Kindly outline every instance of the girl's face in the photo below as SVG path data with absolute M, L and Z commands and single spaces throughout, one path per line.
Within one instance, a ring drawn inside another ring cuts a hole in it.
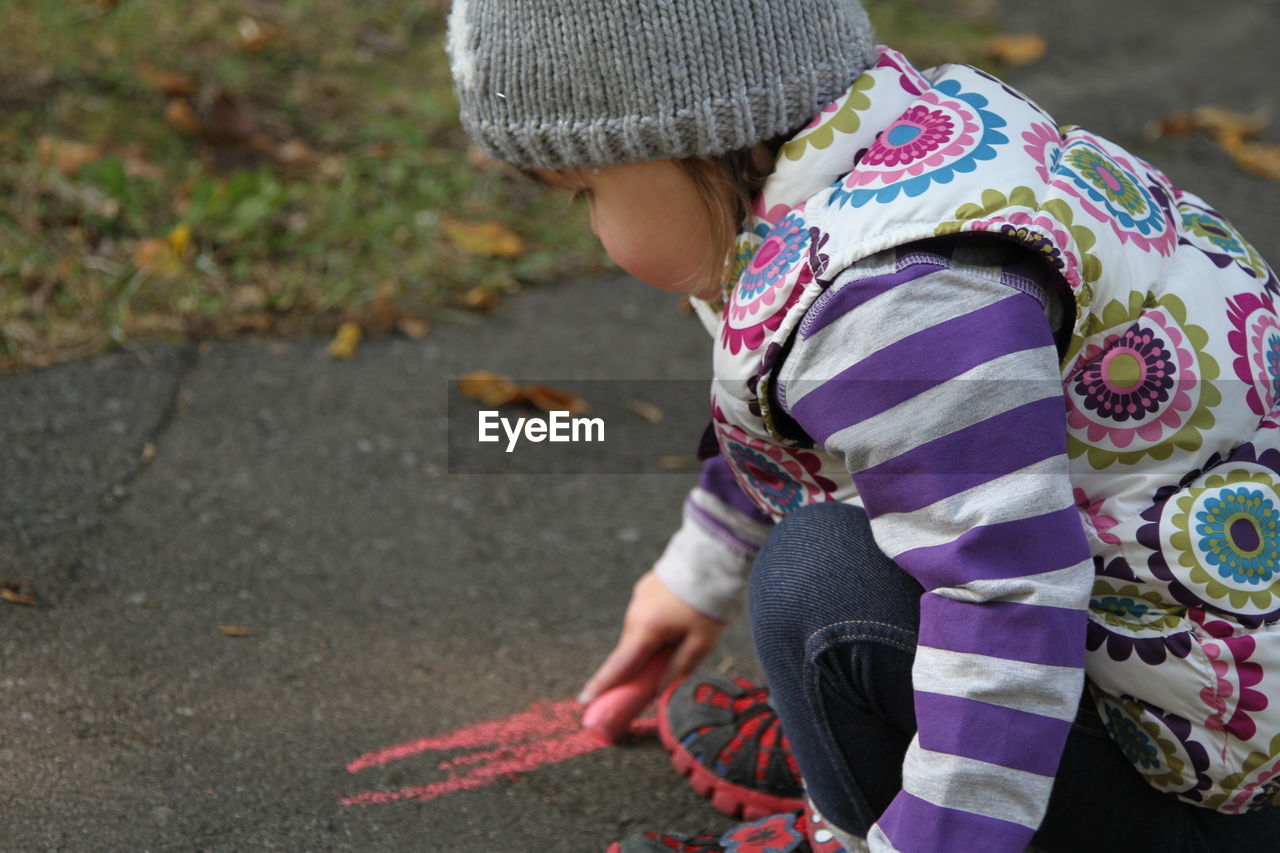
M 696 297 L 709 300 L 718 296 L 719 286 L 712 276 L 712 219 L 687 173 L 671 159 L 561 172 L 538 170 L 540 177 L 550 185 L 584 195 L 590 207 L 591 228 L 610 257 L 628 273 L 650 285 L 664 290 L 688 293 Z

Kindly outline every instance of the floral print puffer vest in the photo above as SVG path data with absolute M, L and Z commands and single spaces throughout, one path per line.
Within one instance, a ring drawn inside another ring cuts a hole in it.
M 1239 232 L 1196 196 L 1177 190 L 1162 173 L 1112 143 L 1077 127 L 1060 127 L 1033 102 L 978 69 L 953 65 L 918 72 L 897 52 L 881 48 L 880 61 L 785 146 L 739 245 L 738 264 L 722 304 L 697 306 L 717 340 L 712 419 L 722 451 L 744 492 L 775 519 L 806 503 L 858 499 L 840 461 L 778 429 L 767 390 L 785 343 L 808 309 L 841 270 L 879 251 L 937 236 L 976 231 L 1000 235 L 1037 251 L 1069 286 L 1076 308 L 1071 338 L 1061 365 L 1069 452 L 1078 507 L 1099 568 L 1090 608 L 1087 669 L 1096 704 L 1114 739 L 1152 786 L 1205 807 L 1234 813 L 1280 803 L 1280 327 L 1276 307 L 1280 281 Z

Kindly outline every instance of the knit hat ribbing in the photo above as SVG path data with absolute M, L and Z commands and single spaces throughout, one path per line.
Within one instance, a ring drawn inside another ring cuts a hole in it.
M 874 61 L 872 29 L 858 0 L 455 0 L 449 23 L 448 50 L 464 127 L 481 148 L 492 156 L 526 167 L 564 168 L 716 154 L 752 145 L 800 126 L 838 96 Z

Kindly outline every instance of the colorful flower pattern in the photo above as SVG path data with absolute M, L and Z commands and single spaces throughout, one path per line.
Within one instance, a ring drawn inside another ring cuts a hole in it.
M 803 506 L 832 499 L 836 484 L 819 472 L 823 464 L 817 454 L 800 448 L 786 447 L 749 436 L 739 427 L 729 424 L 713 396 L 713 422 L 717 440 L 730 470 L 741 489 L 760 508 L 778 519 Z
M 852 134 L 861 127 L 861 114 L 871 106 L 871 100 L 867 93 L 877 86 L 877 78 L 871 74 L 864 74 L 857 79 L 847 93 L 821 110 L 799 134 L 785 144 L 781 150 L 781 156 L 793 161 L 800 160 L 809 149 L 824 150 L 832 145 L 838 134 Z
M 1210 785 L 1203 772 L 1209 765 L 1207 752 L 1202 745 L 1189 738 L 1191 727 L 1188 722 L 1172 714 L 1163 714 L 1148 705 L 1128 698 L 1112 696 L 1096 691 L 1095 696 L 1106 730 L 1128 759 L 1150 784 L 1162 791 L 1177 792 L 1190 799 L 1199 799 L 1197 789 Z
M 1254 278 L 1267 284 L 1272 293 L 1278 290 L 1275 274 L 1256 250 L 1231 223 L 1215 210 L 1186 194 L 1178 193 L 1176 197 L 1178 203 L 1177 208 L 1183 227 L 1182 243 L 1197 248 L 1221 269 L 1234 264 Z
M 1136 166 L 1100 139 L 1078 129 L 1071 129 L 1058 147 L 1047 143 L 1047 130 L 1041 126 L 1033 135 L 1045 144 L 1034 143 L 1026 148 L 1038 162 L 1040 174 L 1051 176 L 1050 186 L 1077 201 L 1081 207 L 1100 222 L 1111 227 L 1122 243 L 1129 243 L 1144 251 L 1152 251 L 1164 256 L 1171 255 L 1178 238 L 1168 209 L 1171 190 L 1162 186 L 1163 180 Z
M 761 346 L 768 332 L 775 331 L 786 313 L 812 278 L 807 264 L 810 229 L 799 212 L 792 212 L 766 233 L 738 278 L 725 309 L 725 321 L 722 325 L 722 341 L 733 353 Z
M 1179 602 L 1229 616 L 1242 624 L 1255 626 L 1280 613 L 1280 450 L 1270 449 L 1259 454 L 1246 442 L 1224 459 L 1215 453 L 1202 471 L 1191 472 L 1179 485 L 1158 490 L 1154 504 L 1141 515 L 1148 522 L 1137 530 L 1137 540 L 1152 552 L 1147 565 L 1156 578 L 1168 584 L 1170 592 Z
M 1280 318 L 1270 294 L 1264 291 L 1260 293 L 1242 293 L 1227 302 L 1228 318 L 1233 328 L 1228 334 L 1228 343 L 1236 356 L 1233 365 L 1237 377 L 1248 385 L 1247 400 L 1250 409 L 1257 415 L 1270 416 L 1280 400 Z
M 1206 801 L 1206 806 L 1228 813 L 1248 812 L 1280 805 L 1280 734 L 1276 734 L 1271 740 L 1267 748 L 1250 754 L 1242 763 L 1242 771 L 1226 776 L 1222 782 L 1223 793 L 1215 795 Z
M 1184 659 L 1193 648 L 1193 639 L 1185 623 L 1185 608 L 1169 608 L 1156 591 L 1133 584 L 1118 584 L 1103 576 L 1095 580 L 1089 605 L 1091 617 L 1087 630 L 1086 647 L 1091 652 L 1104 647 L 1111 660 L 1124 661 L 1134 654 L 1148 665 L 1159 665 L 1170 655 Z
M 1017 187 L 1007 195 L 996 190 L 984 190 L 980 203 L 964 205 L 957 209 L 954 220 L 939 225 L 934 232 L 939 236 L 967 231 L 995 231 L 1024 245 L 1036 252 L 1061 273 L 1070 286 L 1076 289 L 1077 302 L 1082 305 L 1089 305 L 1090 284 L 1100 279 L 1102 274 L 1102 262 L 1090 251 L 1098 240 L 1089 228 L 1076 224 L 1071 207 L 1059 198 L 1042 203 L 1029 187 Z
M 973 172 L 980 162 L 995 159 L 997 148 L 1010 140 L 999 130 L 1008 124 L 1003 118 L 985 109 L 989 101 L 980 94 L 963 92 L 957 80 L 944 80 L 920 96 L 917 102 L 881 132 L 854 169 L 847 174 L 830 199 L 832 204 L 861 207 L 873 201 L 883 204 L 894 201 L 901 193 L 913 198 L 921 195 L 934 183 L 949 184 L 958 174 Z
M 1072 458 L 1087 454 L 1090 465 L 1100 470 L 1118 462 L 1131 465 L 1147 455 L 1166 460 L 1176 448 L 1193 451 L 1202 445 L 1202 432 L 1214 426 L 1212 410 L 1221 400 L 1221 393 L 1211 382 L 1219 375 L 1216 361 L 1205 350 L 1209 335 L 1200 327 L 1187 323 L 1185 305 L 1172 294 L 1155 299 L 1135 291 L 1126 304 L 1114 299 L 1086 322 L 1086 338 L 1067 374 L 1068 449 Z
M 1210 617 L 1206 611 L 1194 607 L 1190 614 L 1207 637 L 1201 645 L 1214 670 L 1216 685 L 1202 689 L 1199 697 L 1212 710 L 1204 722 L 1207 729 L 1226 732 L 1244 741 L 1253 738 L 1258 731 L 1254 716 L 1269 705 L 1266 695 L 1256 688 L 1264 678 L 1263 667 L 1250 659 L 1256 651 L 1256 640 L 1249 635 L 1235 636 L 1235 628 L 1227 622 Z

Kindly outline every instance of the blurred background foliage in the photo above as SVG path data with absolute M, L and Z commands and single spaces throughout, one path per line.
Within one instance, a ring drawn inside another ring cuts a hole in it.
M 430 323 L 453 310 L 486 310 L 515 288 L 607 270 L 580 207 L 470 150 L 458 124 L 443 45 L 448 0 L 39 0 L 0 0 L 0 313 L 0 371 L 45 366 L 151 340 L 330 333 L 343 321 L 357 322 L 367 334 L 425 335 Z M 867 3 L 882 40 L 904 49 L 917 63 L 983 60 L 996 0 L 873 0 Z

